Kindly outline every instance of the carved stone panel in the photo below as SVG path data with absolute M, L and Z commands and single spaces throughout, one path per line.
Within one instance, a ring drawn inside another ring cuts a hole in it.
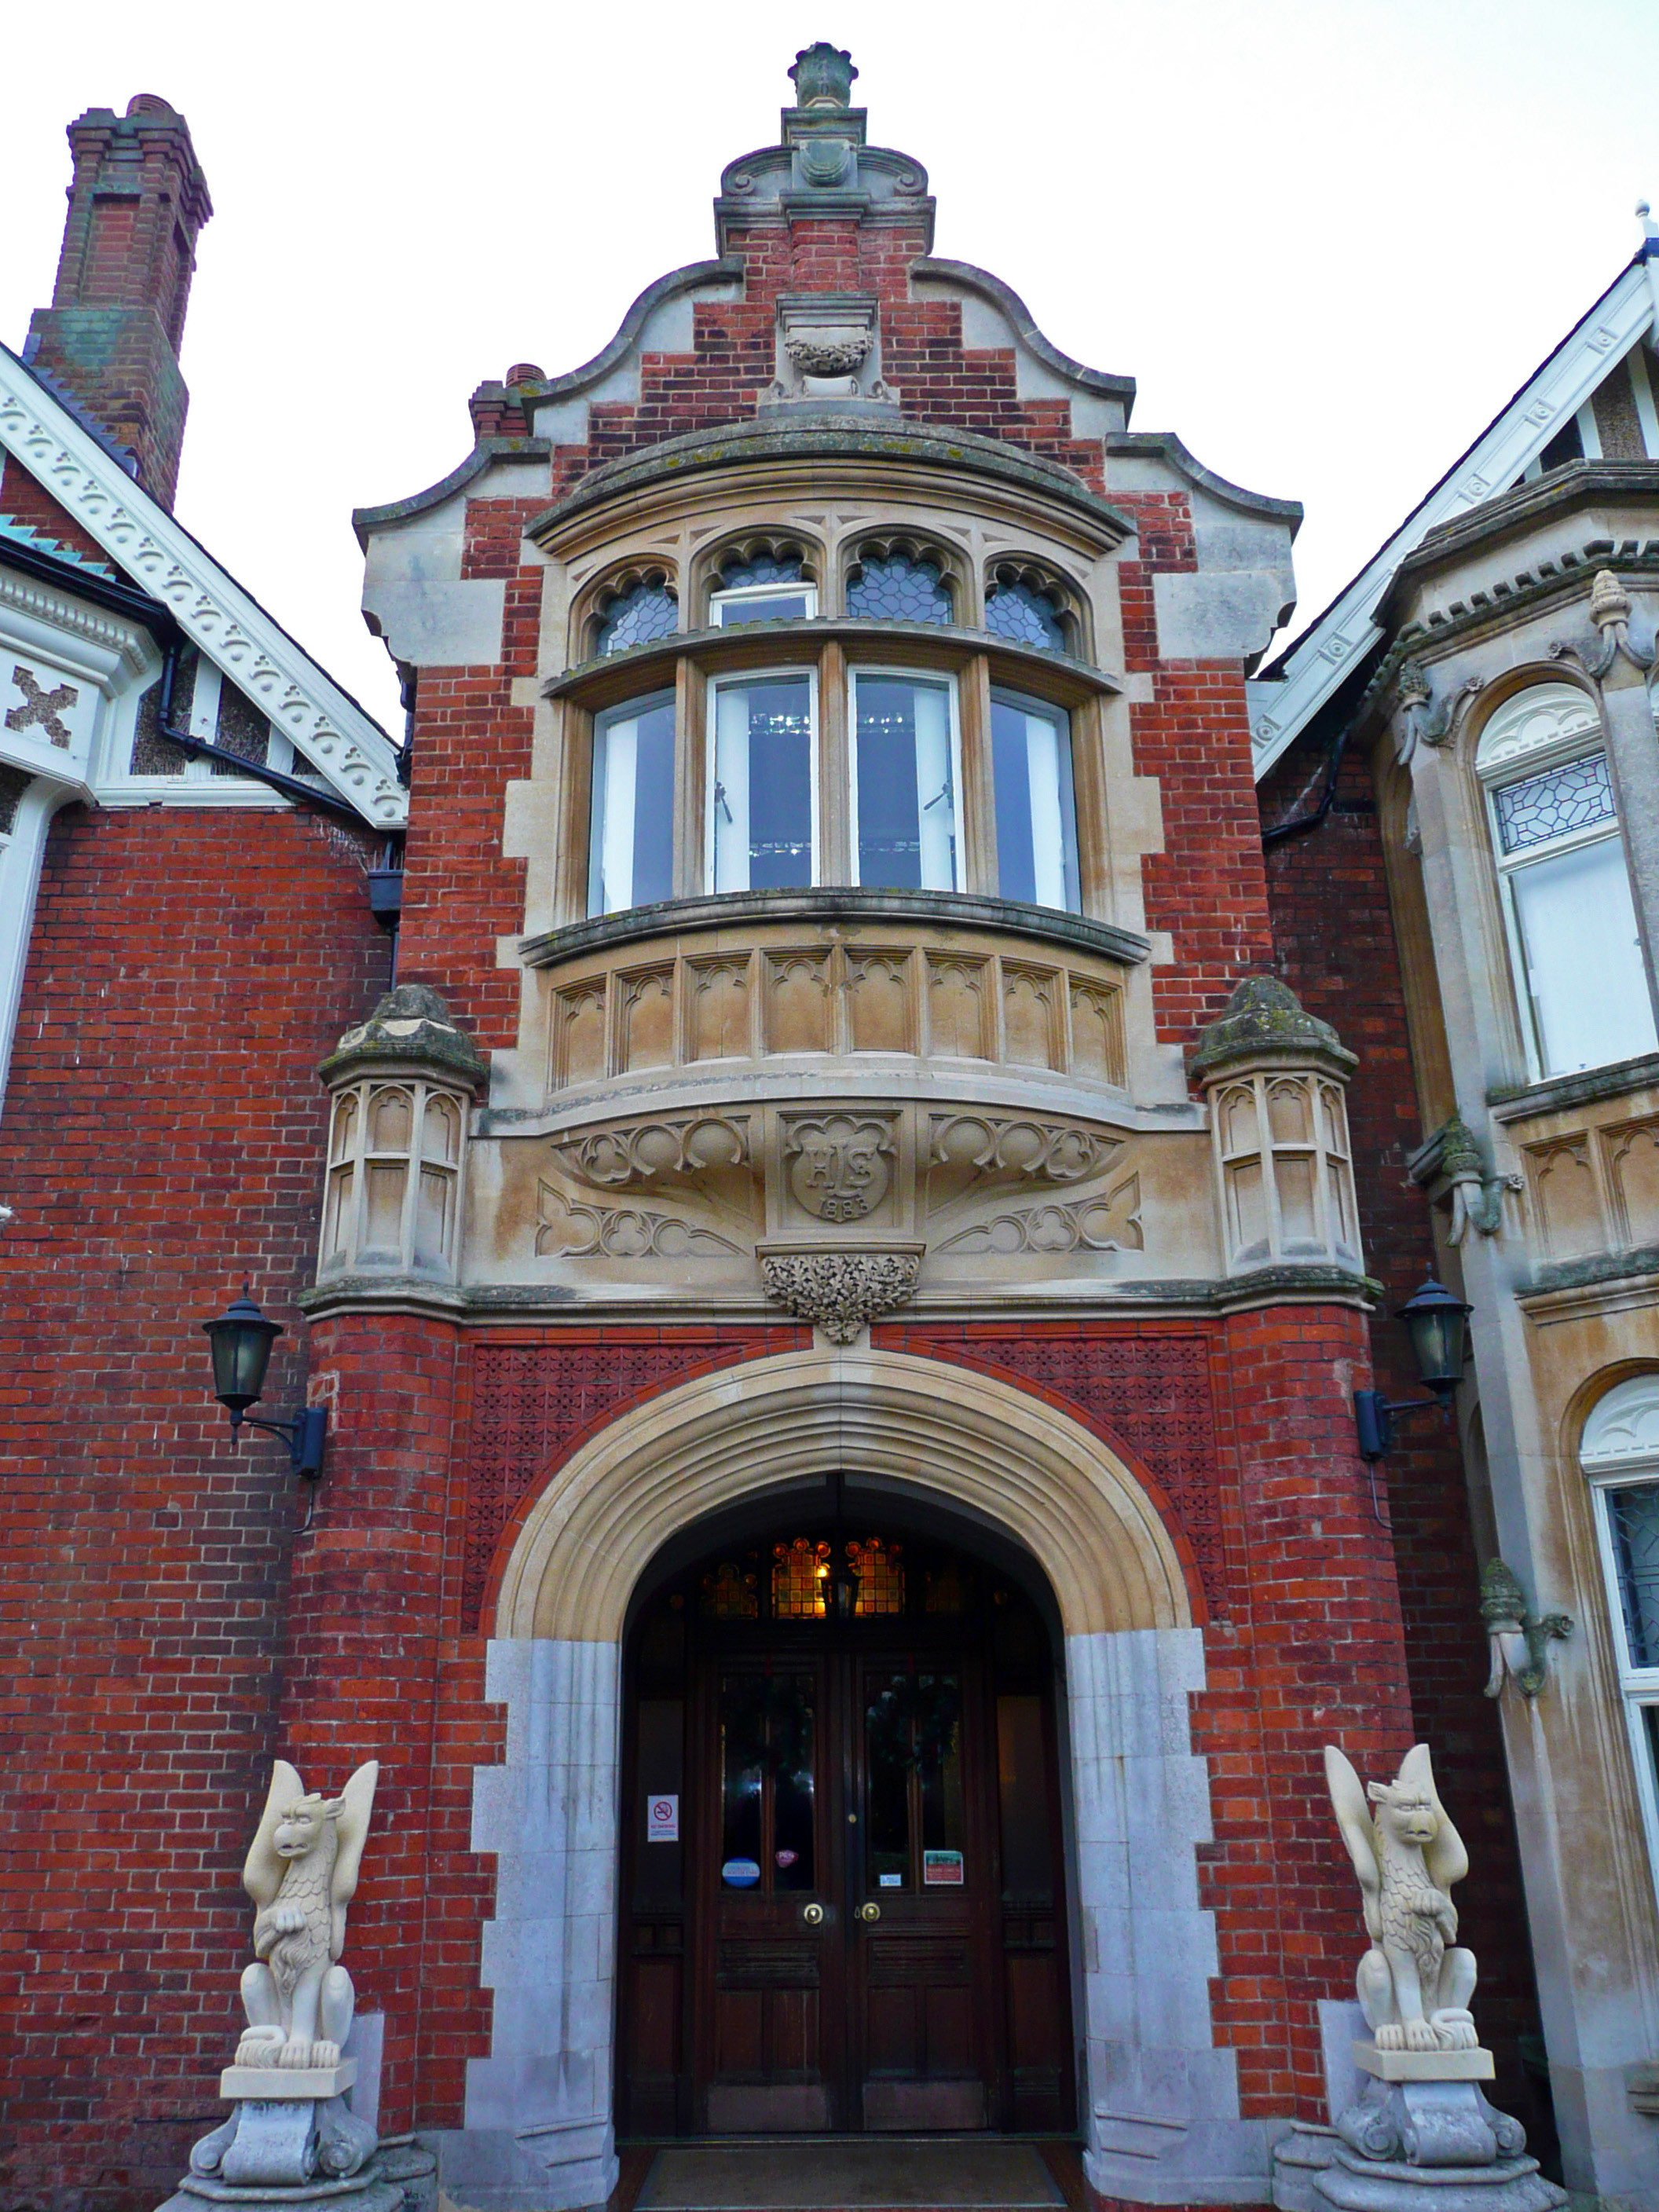
M 907 951 L 873 951 L 845 954 L 845 987 L 849 1047 L 855 1052 L 914 1053 L 917 1050 L 916 1025 L 913 1004 L 913 956 Z
M 994 1056 L 994 1025 L 988 994 L 988 963 L 985 960 L 929 952 L 927 956 L 928 1049 L 935 1056 L 985 1059 Z
M 782 1149 L 790 1212 L 833 1225 L 859 1224 L 891 1216 L 890 1200 L 896 1144 L 893 1117 L 846 1113 L 787 1118 L 783 1124 Z
M 1608 1131 L 1607 1157 L 1619 1218 L 1620 1242 L 1627 1248 L 1659 1243 L 1659 1121 L 1647 1121 Z
M 827 951 L 769 952 L 765 957 L 766 994 L 764 1014 L 766 1048 L 769 1053 L 827 1053 L 833 1045 L 829 978 L 830 955 Z
M 607 1073 L 605 1015 L 607 979 L 601 975 L 556 993 L 554 1002 L 553 1068 L 554 1085 L 558 1089 L 599 1079 Z
M 627 1073 L 647 1068 L 672 1065 L 674 1060 L 673 969 L 664 965 L 619 975 L 617 1001 L 618 1034 L 617 1073 Z
M 1605 1248 L 1607 1242 L 1588 1139 L 1581 1137 L 1528 1149 L 1528 1170 L 1533 1199 L 1547 1253 L 1552 1261 L 1582 1256 Z
M 685 1057 L 689 1062 L 748 1056 L 752 1053 L 750 956 L 743 954 L 687 961 L 684 972 L 686 1040 Z
M 1002 964 L 1003 1059 L 1012 1063 L 1055 1070 L 1064 1065 L 1063 1012 L 1059 994 L 1061 978 L 1055 970 L 1017 964 L 1005 960 Z
M 1121 991 L 1073 980 L 1070 990 L 1073 1069 L 1078 1073 L 1109 1085 L 1122 1085 L 1126 1080 L 1126 1058 Z

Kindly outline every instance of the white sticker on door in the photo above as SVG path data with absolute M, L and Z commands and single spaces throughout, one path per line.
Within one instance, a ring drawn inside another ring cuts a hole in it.
M 678 1794 L 661 1794 L 650 1796 L 647 1801 L 647 1840 L 651 1842 L 678 1842 L 679 1838 Z

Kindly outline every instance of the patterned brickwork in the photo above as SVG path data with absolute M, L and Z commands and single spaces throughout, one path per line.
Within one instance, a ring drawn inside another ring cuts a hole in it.
M 1225 1615 L 1232 1601 L 1221 1488 L 1215 1468 L 1216 1425 L 1207 1336 L 1195 1329 L 1161 1334 L 1076 1323 L 1006 1325 L 967 1323 L 948 1332 L 921 1324 L 878 1326 L 874 1341 L 1004 1371 L 1035 1386 L 1129 1451 L 1158 1486 L 1173 1518 L 1174 1528 L 1199 1576 L 1211 1614 Z
M 467 1496 L 459 1617 L 469 1632 L 477 1623 L 506 1529 L 516 1510 L 585 1436 L 623 1406 L 716 1368 L 809 1345 L 811 1332 L 791 1328 L 698 1330 L 615 1328 L 548 1332 L 537 1341 L 481 1344 L 472 1355 Z

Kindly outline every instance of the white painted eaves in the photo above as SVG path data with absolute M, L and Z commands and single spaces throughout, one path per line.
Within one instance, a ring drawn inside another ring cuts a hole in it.
M 1432 529 L 1466 513 L 1510 486 L 1654 323 L 1656 302 L 1647 267 L 1638 256 L 1338 598 L 1249 688 L 1255 775 L 1263 776 L 1341 683 L 1352 665 L 1382 635 L 1373 617 L 1400 563 Z
M 134 584 L 169 609 L 184 634 L 290 739 L 297 752 L 372 826 L 396 830 L 407 820 L 407 795 L 398 781 L 396 748 L 380 726 L 338 686 L 182 526 L 143 489 L 8 349 L 0 346 L 0 447 L 14 457 L 92 537 Z

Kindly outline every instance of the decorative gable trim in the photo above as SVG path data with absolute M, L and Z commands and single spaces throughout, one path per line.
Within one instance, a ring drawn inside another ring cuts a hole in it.
M 85 528 L 127 576 L 169 610 L 185 636 L 236 684 L 342 798 L 375 827 L 398 829 L 407 818 L 407 796 L 398 781 L 396 750 L 386 734 L 178 523 L 125 474 L 10 352 L 0 347 L 0 443 Z
M 1655 317 L 1655 296 L 1640 257 L 1627 269 L 1326 611 L 1249 687 L 1255 775 L 1262 777 L 1383 633 L 1376 616 L 1401 563 L 1433 529 L 1466 515 L 1510 488 L 1649 329 Z

